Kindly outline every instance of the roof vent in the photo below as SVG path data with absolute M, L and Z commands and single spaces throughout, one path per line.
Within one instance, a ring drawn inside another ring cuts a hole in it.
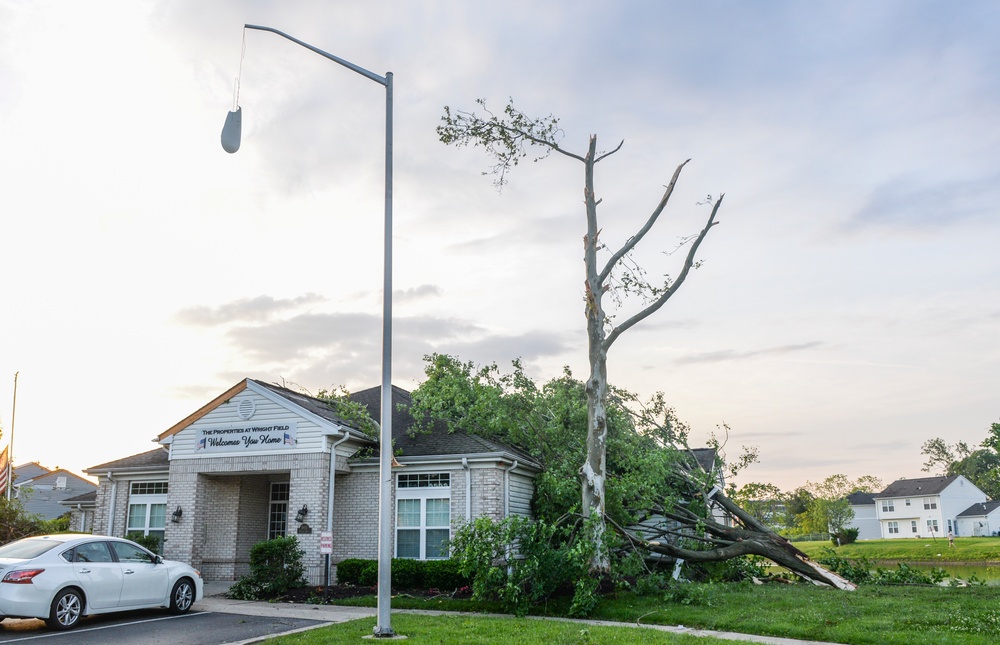
M 67 476 L 59 476 L 56 480 L 55 489 L 62 490 L 66 489 L 67 480 Z
M 253 398 L 244 398 L 239 404 L 238 409 L 238 413 L 241 419 L 248 420 L 254 416 L 256 406 Z

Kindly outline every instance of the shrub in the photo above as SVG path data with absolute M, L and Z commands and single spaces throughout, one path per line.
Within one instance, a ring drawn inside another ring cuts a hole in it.
M 454 560 L 443 560 L 421 561 L 409 559 L 392 559 L 392 584 L 394 588 L 409 589 L 426 589 L 433 588 L 445 590 L 456 589 L 470 584 L 470 580 L 459 572 L 458 562 Z M 378 565 L 376 560 L 358 559 L 345 559 L 337 565 L 337 583 L 362 586 L 376 586 Z
M 859 528 L 846 528 L 830 534 L 830 539 L 834 547 L 849 544 L 856 542 L 859 534 Z
M 140 532 L 136 531 L 134 532 L 130 532 L 125 535 L 125 538 L 134 542 L 156 554 L 160 554 L 160 541 L 156 536 L 150 535 L 145 535 Z
M 250 549 L 250 574 L 242 577 L 230 588 L 228 595 L 232 598 L 246 600 L 256 600 L 277 598 L 293 588 L 306 585 L 302 560 L 303 552 L 294 536 L 281 537 L 258 543 Z

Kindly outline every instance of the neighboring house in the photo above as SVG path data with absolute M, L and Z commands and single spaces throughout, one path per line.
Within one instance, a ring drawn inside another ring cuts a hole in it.
M 1000 534 L 1000 501 L 987 501 L 975 504 L 958 514 L 957 519 L 958 529 L 955 533 L 965 536 L 994 536 Z
M 50 520 L 64 515 L 69 509 L 60 503 L 64 500 L 97 490 L 97 486 L 86 479 L 64 469 L 51 470 L 42 466 L 37 461 L 14 467 L 14 482 L 13 486 L 14 496 L 20 500 L 26 512 Z
M 73 532 L 86 533 L 92 533 L 94 530 L 94 519 L 97 495 L 95 486 L 94 490 L 80 495 L 63 500 L 59 502 L 70 514 L 69 530 Z
M 877 516 L 875 494 L 860 492 L 855 492 L 847 497 L 855 516 L 848 526 L 858 529 L 858 540 L 878 539 L 882 537 L 880 522 Z
M 276 385 L 246 378 L 157 437 L 159 448 L 88 468 L 85 472 L 99 480 L 95 506 L 94 532 L 119 536 L 135 531 L 161 538 L 164 557 L 192 563 L 207 580 L 231 580 L 249 572 L 249 550 L 260 540 L 295 534 L 305 553 L 304 562 L 309 584 L 321 584 L 329 569 L 320 548 L 321 531 L 332 534 L 331 565 L 347 558 L 377 558 L 379 480 L 378 443 L 338 416 L 326 402 Z M 500 519 L 510 515 L 528 515 L 538 464 L 519 450 L 481 437 L 436 427 L 428 432 L 411 434 L 415 422 L 409 414 L 410 393 L 393 386 L 394 489 L 392 538 L 395 557 L 433 560 L 448 557 L 447 543 L 455 526 L 481 516 Z M 377 422 L 380 415 L 380 387 L 352 395 Z
M 958 515 L 975 504 L 987 501 L 987 495 L 962 475 L 897 480 L 880 493 L 875 495 L 876 511 L 882 538 L 941 537 L 951 531 L 956 535 L 960 534 L 961 528 L 957 522 Z

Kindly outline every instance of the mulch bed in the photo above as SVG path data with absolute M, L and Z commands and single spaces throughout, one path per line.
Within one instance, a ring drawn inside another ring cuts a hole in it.
M 337 600 L 378 595 L 376 586 L 331 585 L 326 587 L 322 586 L 302 587 L 290 590 L 278 602 L 303 603 L 328 603 Z M 459 599 L 468 599 L 472 597 L 471 589 L 464 587 L 463 588 L 451 591 L 432 589 L 403 590 L 393 589 L 393 595 L 405 594 L 414 597 L 429 598 L 438 598 L 445 597 Z

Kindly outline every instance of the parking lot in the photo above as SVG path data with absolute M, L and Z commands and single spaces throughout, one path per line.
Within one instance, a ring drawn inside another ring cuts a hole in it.
M 97 616 L 83 620 L 77 628 L 63 632 L 49 630 L 43 621 L 31 619 L 8 619 L 0 623 L 0 643 L 35 643 L 49 645 L 104 645 L 108 643 L 127 643 L 131 645 L 219 645 L 229 643 L 240 643 L 252 639 L 270 636 L 324 624 L 327 620 L 298 618 L 286 616 L 249 615 L 208 611 L 195 611 L 179 616 L 169 615 L 162 611 L 139 611 L 119 614 Z

